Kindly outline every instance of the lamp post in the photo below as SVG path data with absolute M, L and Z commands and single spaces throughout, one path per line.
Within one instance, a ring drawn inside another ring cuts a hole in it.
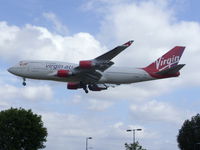
M 129 129 L 125 131 L 129 132 L 133 132 L 133 145 L 132 150 L 135 150 L 135 146 L 134 148 L 135 142 L 135 132 L 137 131 L 141 131 L 143 129 Z
M 86 140 L 86 150 L 88 150 L 88 140 L 93 138 L 91 137 L 87 137 Z

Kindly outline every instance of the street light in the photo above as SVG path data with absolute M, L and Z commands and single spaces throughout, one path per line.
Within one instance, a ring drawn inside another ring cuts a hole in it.
M 135 150 L 134 143 L 135 145 L 135 131 L 142 131 L 142 129 L 129 129 L 125 131 L 129 132 L 133 132 L 133 148 L 131 148 Z
M 88 139 L 92 139 L 92 137 L 87 137 L 86 140 L 86 150 L 88 150 Z

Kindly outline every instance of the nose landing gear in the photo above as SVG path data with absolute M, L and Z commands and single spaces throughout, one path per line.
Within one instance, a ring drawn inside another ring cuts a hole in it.
M 25 86 L 26 86 L 26 80 L 27 79 L 23 78 L 23 82 L 22 85 Z

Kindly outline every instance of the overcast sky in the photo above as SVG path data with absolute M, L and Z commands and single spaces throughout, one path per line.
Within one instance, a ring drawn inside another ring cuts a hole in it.
M 178 150 L 176 139 L 177 134 L 184 120 L 190 118 L 198 113 L 200 108 L 200 79 L 199 62 L 200 54 L 200 1 L 196 0 L 93 0 L 7 0 L 0 0 L 0 111 L 12 107 L 32 109 L 34 113 L 40 114 L 48 131 L 48 139 L 45 150 L 79 150 L 85 148 L 85 138 L 91 136 L 94 138 L 89 141 L 89 146 L 96 150 L 120 150 L 124 149 L 124 142 L 132 142 L 132 134 L 126 132 L 126 129 L 137 128 L 142 128 L 142 131 L 136 133 L 136 138 L 147 150 Z M 121 54 L 117 56 L 114 60 L 116 66 L 145 67 L 167 51 L 175 46 L 187 46 L 180 62 L 187 64 L 181 71 L 181 77 L 119 86 L 106 91 L 85 93 L 81 90 L 71 91 L 66 89 L 66 83 L 61 83 L 50 81 L 27 80 L 27 87 L 22 87 L 22 79 L 7 72 L 7 68 L 24 59 L 55 60 L 77 63 L 81 60 L 91 59 L 111 49 L 128 41 L 129 40 L 134 40 L 133 44 Z

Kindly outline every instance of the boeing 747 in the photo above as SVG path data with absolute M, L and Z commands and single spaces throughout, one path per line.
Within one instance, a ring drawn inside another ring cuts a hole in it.
M 180 74 L 179 70 L 186 64 L 178 64 L 183 52 L 185 47 L 181 46 L 177 46 L 173 48 L 161 57 L 149 65 L 145 67 L 141 68 L 123 67 L 117 67 L 113 66 L 114 62 L 111 60 L 120 53 L 131 45 L 134 41 L 129 41 L 124 44 L 119 46 L 118 46 L 104 54 L 93 59 L 89 60 L 85 60 L 79 61 L 79 64 L 75 64 L 71 63 L 56 61 L 27 60 L 21 61 L 14 66 L 9 68 L 8 71 L 13 74 L 19 76 L 23 78 L 23 85 L 26 86 L 26 78 L 44 80 L 49 80 L 67 82 L 67 88 L 73 90 L 79 89 L 83 89 L 87 94 L 89 90 L 94 91 L 99 91 L 108 89 L 108 87 L 116 85 L 124 84 L 128 84 L 138 82 L 160 79 L 168 78 L 173 77 L 178 77 Z

